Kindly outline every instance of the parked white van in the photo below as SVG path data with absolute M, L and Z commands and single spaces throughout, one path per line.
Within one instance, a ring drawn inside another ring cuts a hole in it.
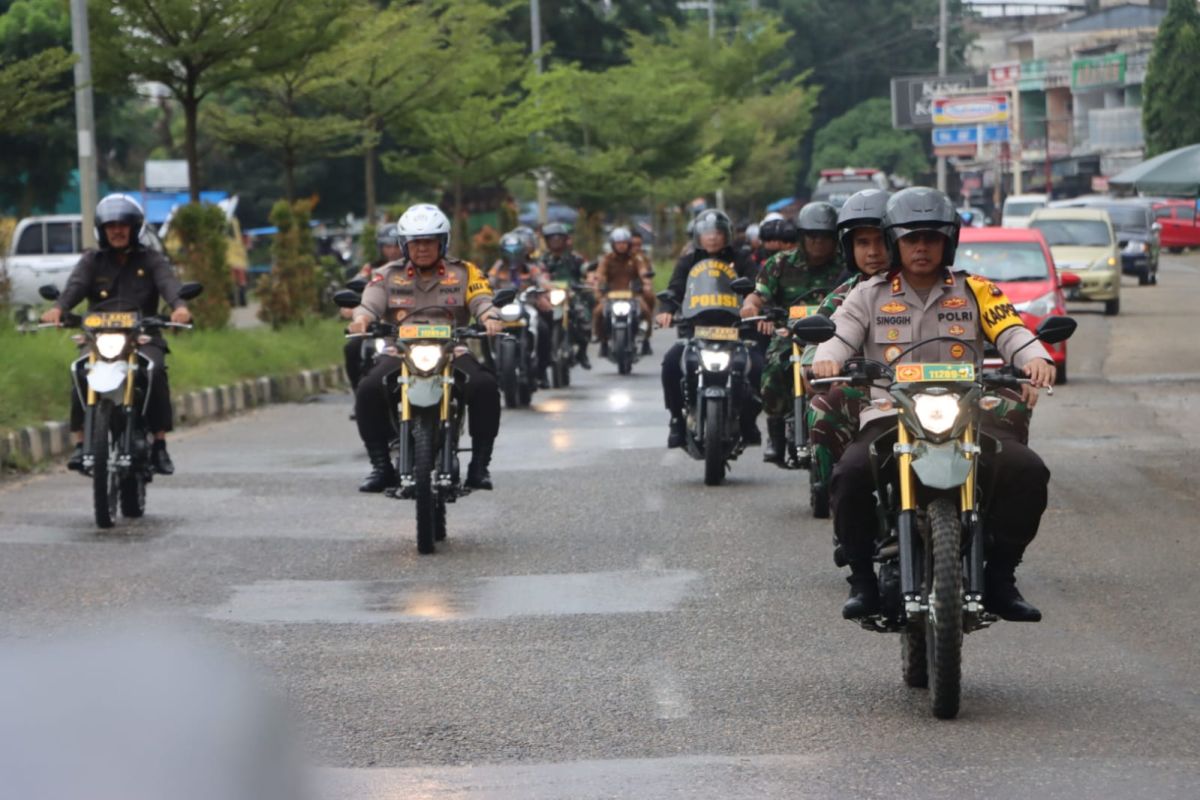
M 1048 198 L 1047 194 L 1027 194 L 1011 195 L 1003 203 L 1001 225 L 1010 228 L 1021 228 L 1028 227 L 1030 219 L 1034 211 L 1047 206 Z

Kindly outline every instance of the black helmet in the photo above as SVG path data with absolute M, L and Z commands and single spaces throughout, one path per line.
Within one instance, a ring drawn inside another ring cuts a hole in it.
M 564 223 L 558 222 L 550 222 L 543 226 L 542 230 L 542 234 L 544 238 L 557 235 L 566 236 L 570 234 L 569 228 Z
M 838 219 L 838 213 L 835 207 L 829 203 L 822 201 L 813 201 L 802 207 L 797 217 L 796 225 L 801 234 L 826 234 L 832 236 L 836 234 Z
M 382 226 L 378 229 L 376 236 L 376 246 L 381 249 L 385 246 L 393 246 L 400 247 L 402 244 L 397 225 L 388 223 Z
M 694 220 L 693 231 L 693 240 L 696 246 L 700 248 L 700 236 L 713 231 L 719 231 L 724 235 L 726 246 L 733 244 L 733 228 L 730 218 L 722 211 L 715 209 L 710 209 L 701 212 Z
M 879 189 L 866 189 L 852 195 L 841 208 L 838 214 L 837 226 L 842 252 L 847 264 L 854 265 L 853 247 L 851 238 L 853 230 L 864 227 L 882 228 L 882 221 L 890 195 L 887 191 Z
M 96 207 L 94 224 L 97 241 L 101 249 L 111 249 L 103 226 L 112 223 L 123 223 L 130 226 L 130 249 L 139 247 L 144 228 L 145 214 L 141 206 L 130 196 L 118 193 L 108 195 L 101 199 Z
M 797 242 L 799 236 L 796 226 L 792 221 L 784 218 L 767 220 L 760 225 L 759 238 L 762 242 L 773 241 L 780 241 L 791 244 Z
M 892 256 L 893 268 L 900 265 L 897 244 L 899 239 L 918 229 L 935 230 L 947 239 L 941 266 L 950 266 L 954 263 L 961 221 L 953 204 L 943 192 L 927 187 L 909 187 L 891 196 L 887 203 L 882 223 Z

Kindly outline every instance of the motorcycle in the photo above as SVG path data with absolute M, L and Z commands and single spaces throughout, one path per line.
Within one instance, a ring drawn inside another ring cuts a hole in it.
M 747 379 L 751 363 L 749 348 L 742 338 L 743 331 L 752 331 L 765 316 L 741 319 L 739 312 L 740 299 L 754 290 L 754 282 L 746 278 L 737 278 L 730 265 L 714 260 L 704 260 L 692 268 L 682 308 L 667 291 L 657 295 L 664 310 L 676 314 L 676 324 L 686 341 L 682 355 L 683 391 L 685 402 L 685 448 L 691 457 L 705 463 L 704 484 L 715 487 L 723 482 L 730 463 L 743 452 L 740 416 L 743 405 L 755 390 Z
M 570 386 L 570 372 L 575 363 L 575 352 L 572 335 L 575 318 L 574 310 L 576 306 L 573 286 L 566 282 L 555 282 L 548 292 L 552 318 L 551 331 L 551 384 L 553 388 L 564 388 Z
M 536 287 L 528 287 L 503 304 L 496 303 L 505 332 L 498 336 L 492 346 L 499 385 L 507 408 L 516 408 L 528 406 L 537 387 L 538 319 L 537 297 L 546 291 Z
M 604 315 L 606 336 L 608 347 L 608 359 L 616 364 L 620 375 L 630 375 L 634 364 L 640 359 L 638 336 L 642 333 L 641 294 L 641 287 L 639 282 L 629 290 L 611 290 L 606 293 Z
M 929 688 L 933 715 L 945 719 L 956 717 L 960 704 L 963 635 L 994 625 L 998 617 L 984 610 L 984 571 L 988 534 L 984 529 L 989 489 L 978 484 L 977 468 L 981 456 L 999 451 L 1000 443 L 980 429 L 980 413 L 999 406 L 998 390 L 1018 390 L 1028 380 L 1018 377 L 1013 367 L 977 370 L 974 363 L 897 363 L 902 357 L 924 345 L 953 338 L 935 337 L 915 343 L 887 363 L 857 357 L 846 362 L 843 377 L 813 380 L 814 386 L 840 383 L 887 390 L 889 396 L 871 401 L 880 410 L 897 409 L 897 428 L 881 435 L 871 446 L 871 464 L 876 483 L 878 529 L 876 555 L 881 612 L 858 621 L 868 631 L 901 633 L 903 676 L 907 686 Z M 794 322 L 791 332 L 800 340 L 815 344 L 837 336 L 833 321 L 817 315 Z M 1074 319 L 1048 316 L 1037 328 L 1037 338 L 1048 345 L 1066 341 L 1076 328 Z
M 80 328 L 74 340 L 87 351 L 70 365 L 73 386 L 84 406 L 82 473 L 93 481 L 93 514 L 99 529 L 113 528 L 118 513 L 130 519 L 143 517 L 146 506 L 146 486 L 154 478 L 150 461 L 153 432 L 147 430 L 144 418 L 149 401 L 149 373 L 155 366 L 137 347 L 148 341 L 151 333 L 165 328 L 192 329 L 193 325 L 174 323 L 160 317 L 143 317 L 137 310 L 107 310 L 117 304 L 118 297 L 94 305 L 84 315 L 65 314 L 60 327 Z M 180 290 L 180 299 L 191 300 L 203 292 L 200 283 L 185 283 Z M 40 287 L 39 294 L 46 300 L 55 301 L 61 293 L 53 284 Z M 42 323 L 38 328 L 56 326 Z
M 398 434 L 393 444 L 399 487 L 387 491 L 389 497 L 414 500 L 416 509 L 416 539 L 419 554 L 433 554 L 436 550 L 436 542 L 447 539 L 446 506 L 471 491 L 462 485 L 459 442 L 465 427 L 466 409 L 458 393 L 453 391 L 455 359 L 465 350 L 463 343 L 472 339 L 486 341 L 486 337 L 478 328 L 422 323 L 394 325 L 377 321 L 363 337 L 383 336 L 394 341 L 384 352 L 401 358 L 394 423 Z M 339 307 L 352 308 L 360 304 L 360 295 L 344 289 L 333 298 Z M 495 294 L 494 305 L 501 306 L 510 303 L 515 293 L 510 289 Z M 414 310 L 410 317 L 432 310 L 445 311 L 440 307 L 431 306 Z

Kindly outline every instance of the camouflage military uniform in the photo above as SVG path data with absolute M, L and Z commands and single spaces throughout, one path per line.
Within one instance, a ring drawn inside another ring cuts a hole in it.
M 780 252 L 768 260 L 759 273 L 755 290 L 770 305 L 786 308 L 819 289 L 823 290 L 832 285 L 843 270 L 841 258 L 835 258 L 822 267 L 808 267 L 801 249 Z M 761 391 L 765 413 L 773 418 L 786 415 L 792 395 L 790 365 L 792 340 L 781 337 L 773 337 L 768 347 L 761 385 Z

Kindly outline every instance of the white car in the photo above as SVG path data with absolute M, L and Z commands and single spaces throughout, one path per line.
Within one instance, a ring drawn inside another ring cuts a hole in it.
M 1048 195 L 1034 193 L 1028 194 L 1010 195 L 1003 203 L 1001 223 L 1003 227 L 1016 228 L 1028 227 L 1033 214 L 1036 210 L 1047 207 Z

